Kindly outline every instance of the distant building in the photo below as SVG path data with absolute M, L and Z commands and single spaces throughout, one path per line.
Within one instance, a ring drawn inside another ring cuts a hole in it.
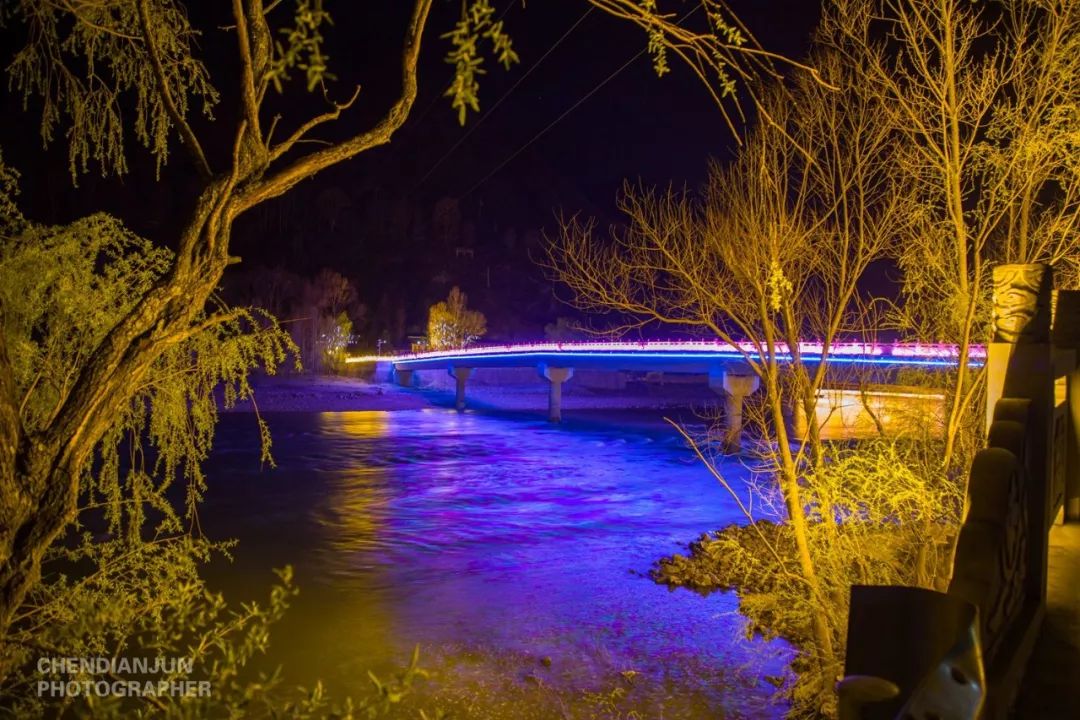
M 424 352 L 428 350 L 430 344 L 427 336 L 409 335 L 407 338 L 410 347 L 410 351 L 414 353 Z

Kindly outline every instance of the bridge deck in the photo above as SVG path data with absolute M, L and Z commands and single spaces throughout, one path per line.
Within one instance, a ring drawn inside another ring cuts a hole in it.
M 684 341 L 544 343 L 495 346 L 479 346 L 455 350 L 381 356 L 366 355 L 348 357 L 347 363 L 392 363 L 394 367 L 405 370 L 446 369 L 457 367 L 514 367 L 547 366 L 615 370 L 644 370 L 695 373 L 706 373 L 718 367 L 737 365 L 762 356 L 757 348 L 748 342 L 735 345 L 720 342 Z M 833 345 L 828 351 L 828 361 L 832 363 L 894 366 L 956 367 L 958 355 L 957 347 L 943 345 L 846 343 Z M 802 343 L 798 350 L 803 360 L 812 364 L 820 361 L 825 350 L 820 343 Z M 980 345 L 971 350 L 972 364 L 981 364 L 986 352 Z M 791 361 L 792 355 L 785 345 L 777 350 L 780 361 Z

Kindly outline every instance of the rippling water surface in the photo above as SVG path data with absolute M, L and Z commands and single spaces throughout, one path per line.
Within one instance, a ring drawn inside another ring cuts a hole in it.
M 321 677 L 336 695 L 368 692 L 367 670 L 385 674 L 402 665 L 417 642 L 432 676 L 420 686 L 405 714 L 440 705 L 459 717 L 525 718 L 594 717 L 770 717 L 781 713 L 767 701 L 774 688 L 762 678 L 780 674 L 786 648 L 746 638 L 734 596 L 717 593 L 707 597 L 657 586 L 644 575 L 659 557 L 678 551 L 701 532 L 739 520 L 733 501 L 658 417 L 607 415 L 608 424 L 571 422 L 557 427 L 537 421 L 435 410 L 270 415 L 277 470 L 258 470 L 254 421 L 243 415 L 224 416 L 209 469 L 210 488 L 202 525 L 213 535 L 239 538 L 235 564 L 215 570 L 215 581 L 237 598 L 264 596 L 274 567 L 292 563 L 301 591 L 286 619 L 274 629 L 270 662 L 283 664 L 289 682 L 309 684 Z M 735 463 L 723 469 L 733 477 L 746 472 Z

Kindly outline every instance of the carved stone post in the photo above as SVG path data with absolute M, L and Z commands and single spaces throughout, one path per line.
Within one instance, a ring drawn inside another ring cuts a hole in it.
M 1048 534 L 1051 520 L 1049 505 L 1051 426 L 1054 408 L 1054 376 L 1050 329 L 1052 273 L 1048 266 L 1039 264 L 997 266 L 993 271 L 993 340 L 987 348 L 987 397 L 986 416 L 988 429 L 994 418 L 994 410 L 1000 398 L 1025 398 L 1031 401 L 1026 453 L 1028 522 L 1028 575 L 1026 585 L 1028 597 L 1041 603 L 1045 600 Z

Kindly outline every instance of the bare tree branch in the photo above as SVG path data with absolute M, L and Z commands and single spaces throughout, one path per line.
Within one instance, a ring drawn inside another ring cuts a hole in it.
M 338 119 L 343 111 L 348 109 L 354 104 L 360 93 L 359 84 L 354 91 L 353 95 L 345 103 L 333 103 L 335 109 L 310 119 L 302 125 L 287 139 L 270 150 L 269 161 L 272 162 L 282 156 L 297 143 L 301 141 L 307 133 L 321 124 Z
M 372 128 L 334 146 L 302 157 L 269 177 L 241 189 L 238 194 L 236 208 L 241 212 L 267 199 L 281 195 L 297 183 L 327 168 L 372 148 L 388 143 L 392 136 L 407 118 L 417 94 L 417 65 L 423 31 L 430 9 L 432 0 L 417 0 L 407 30 L 402 56 L 402 94 L 381 121 Z

